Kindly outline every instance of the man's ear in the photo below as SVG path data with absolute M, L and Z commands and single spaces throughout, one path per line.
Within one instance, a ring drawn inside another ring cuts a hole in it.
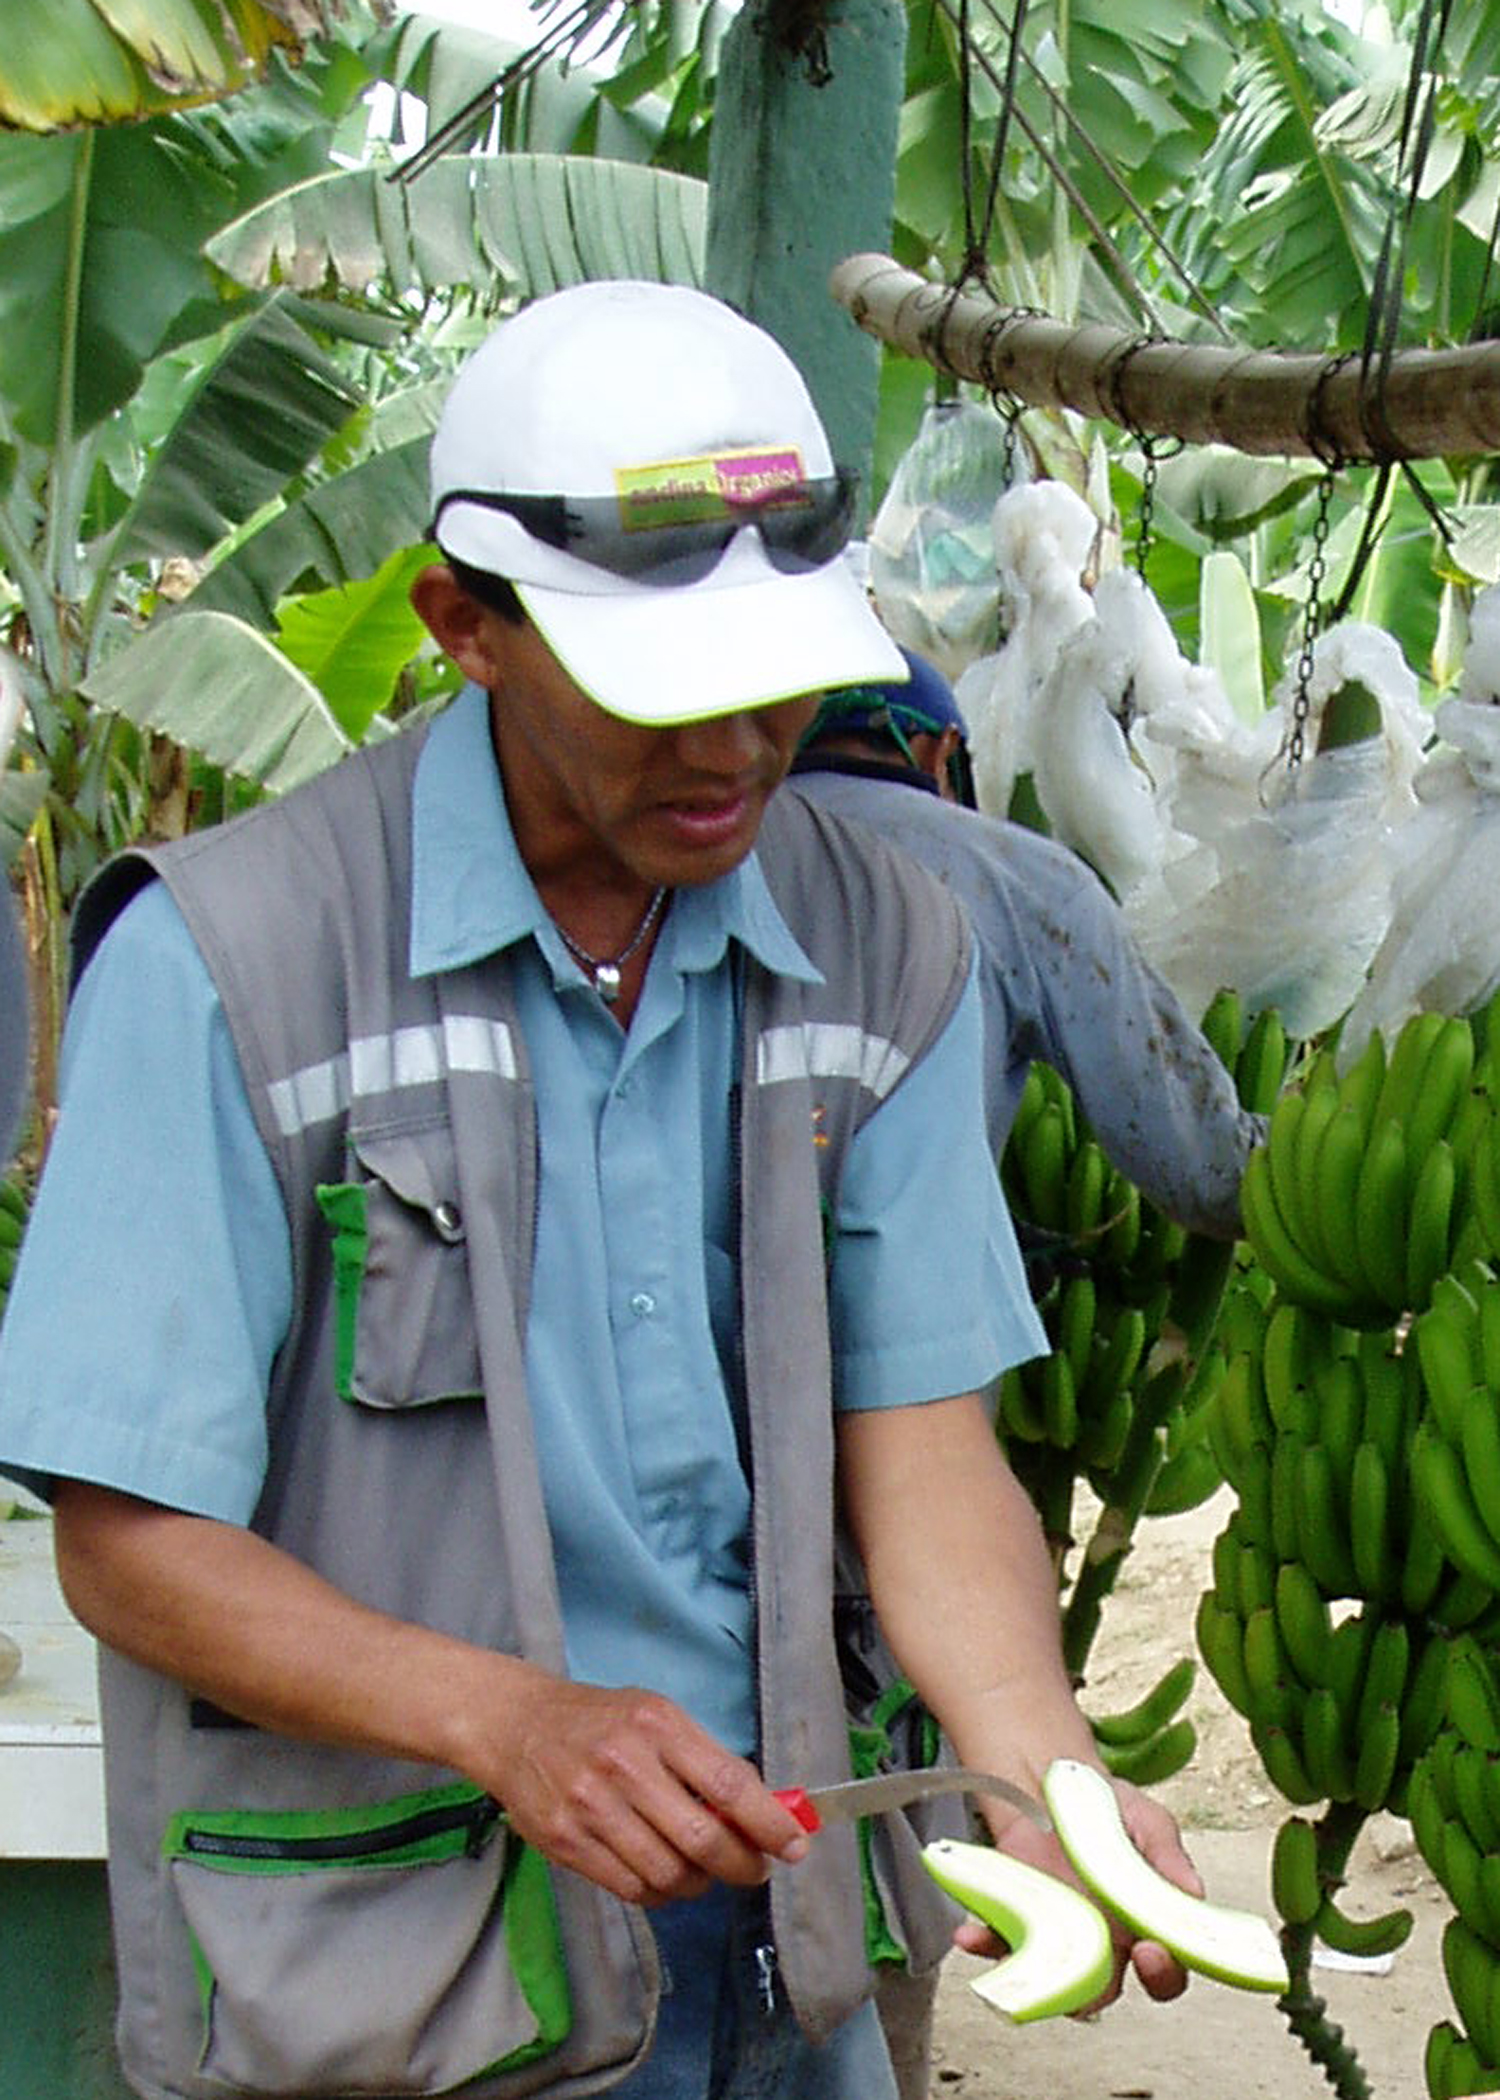
M 496 683 L 496 664 L 489 638 L 489 617 L 484 606 L 464 590 L 447 564 L 438 561 L 421 570 L 410 587 L 411 605 L 435 640 L 465 675 L 488 690 Z
M 952 728 L 942 731 L 913 731 L 908 738 L 911 754 L 918 768 L 941 786 L 944 779 L 948 760 L 959 741 L 958 731 Z

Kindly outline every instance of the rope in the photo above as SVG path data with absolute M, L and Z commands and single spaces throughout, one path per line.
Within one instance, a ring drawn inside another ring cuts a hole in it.
M 512 61 L 486 87 L 477 92 L 427 137 L 423 145 L 385 178 L 402 186 L 414 180 L 502 103 L 506 94 L 536 74 L 558 51 L 570 47 L 576 36 L 583 34 L 597 11 L 591 0 L 583 1 Z
M 1386 221 L 1369 299 L 1361 359 L 1360 416 L 1373 458 L 1393 457 L 1397 450 L 1386 409 L 1386 387 L 1399 333 L 1406 247 L 1436 122 L 1436 80 L 1427 74 L 1429 42 L 1435 51 L 1446 32 L 1451 0 L 1423 0 L 1413 45 L 1403 109 L 1397 161 L 1398 177 L 1415 134 L 1403 211 L 1394 199 Z

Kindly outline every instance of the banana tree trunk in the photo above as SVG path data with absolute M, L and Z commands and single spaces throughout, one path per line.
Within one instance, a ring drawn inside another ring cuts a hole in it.
M 802 371 L 827 429 L 835 459 L 869 479 L 878 399 L 878 354 L 829 303 L 827 277 L 836 260 L 858 246 L 891 238 L 907 17 L 900 0 L 749 0 L 724 38 L 712 131 L 705 285 L 774 335 Z

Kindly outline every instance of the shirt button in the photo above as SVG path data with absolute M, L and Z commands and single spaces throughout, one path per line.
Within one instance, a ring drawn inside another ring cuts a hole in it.
M 650 1317 L 656 1311 L 656 1300 L 651 1294 L 642 1291 L 634 1293 L 629 1300 L 629 1308 L 634 1315 L 640 1318 Z

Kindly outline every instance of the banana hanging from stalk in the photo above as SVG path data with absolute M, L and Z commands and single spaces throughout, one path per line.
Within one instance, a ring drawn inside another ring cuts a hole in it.
M 1379 1329 L 1427 1308 L 1438 1281 L 1468 1255 L 1500 1256 L 1500 1122 L 1476 1068 L 1474 1032 L 1467 1019 L 1423 1013 L 1410 1018 L 1387 1056 L 1377 1031 L 1341 1078 L 1327 1057 L 1316 1058 L 1302 1085 L 1282 1094 L 1271 1112 L 1266 1144 L 1247 1162 L 1241 1207 L 1249 1244 L 1284 1298 L 1323 1318 L 1355 1328 Z

